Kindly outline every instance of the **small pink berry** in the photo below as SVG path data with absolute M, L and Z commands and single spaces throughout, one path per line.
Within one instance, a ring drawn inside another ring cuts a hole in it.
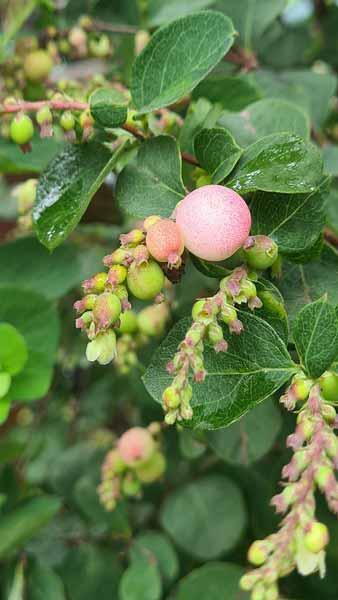
M 125 432 L 118 441 L 118 450 L 121 457 L 127 465 L 133 465 L 140 464 L 148 460 L 154 451 L 155 445 L 152 437 L 148 430 L 140 427 L 134 427 Z
M 182 255 L 184 248 L 184 243 L 182 234 L 178 225 L 169 219 L 160 219 L 149 227 L 146 237 L 146 245 L 151 255 L 159 262 L 167 262 L 169 266 L 178 267 L 180 266 L 181 262 L 180 256 Z
M 182 231 L 184 242 L 188 250 L 200 258 L 212 261 L 221 261 L 231 256 L 241 247 L 248 237 L 251 225 L 251 215 L 248 207 L 242 197 L 233 190 L 219 185 L 207 185 L 197 189 L 190 193 L 177 205 L 175 213 L 176 222 Z

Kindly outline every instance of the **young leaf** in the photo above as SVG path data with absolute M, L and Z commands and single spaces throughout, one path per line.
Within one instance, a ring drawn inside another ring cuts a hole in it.
M 146 217 L 152 214 L 169 217 L 177 204 L 185 194 L 181 173 L 181 159 L 177 143 L 171 136 L 161 135 L 143 142 L 135 160 L 127 165 L 118 178 L 116 193 L 120 207 L 127 213 L 139 217 Z
M 180 488 L 165 499 L 160 518 L 163 527 L 179 547 L 189 555 L 201 560 L 211 560 L 230 550 L 238 543 L 246 524 L 246 514 L 244 501 L 240 490 L 229 478 L 219 475 L 211 475 L 195 481 Z
M 250 205 L 253 225 L 252 230 L 252 235 L 261 234 L 267 235 L 277 242 L 280 253 L 291 257 L 307 250 L 316 244 L 325 223 L 324 196 L 326 189 L 325 180 L 316 191 L 308 194 L 284 194 L 257 192 L 253 195 Z
M 302 364 L 306 372 L 312 377 L 318 377 L 328 368 L 337 357 L 338 353 L 338 321 L 336 315 L 335 308 L 327 302 L 327 297 L 324 297 L 304 307 L 300 312 L 293 326 L 293 335 L 297 350 Z
M 193 391 L 192 405 L 194 412 L 193 419 L 184 423 L 189 427 L 204 429 L 215 429 L 227 426 L 236 421 L 255 405 L 269 397 L 291 377 L 295 370 L 295 366 L 291 359 L 284 343 L 271 326 L 257 315 L 239 311 L 239 317 L 244 325 L 244 331 L 238 336 L 225 335 L 229 343 L 229 352 L 216 354 L 213 349 L 207 347 L 205 353 L 205 362 L 207 373 L 204 383 L 192 383 Z M 148 391 L 157 402 L 161 402 L 163 390 L 171 383 L 172 379 L 166 372 L 166 364 L 172 359 L 190 324 L 190 319 L 184 318 L 176 324 L 156 352 L 143 378 L 144 383 Z
M 236 143 L 231 134 L 223 128 L 215 128 L 211 129 L 202 129 L 194 139 L 194 151 L 197 159 L 200 164 L 212 177 L 212 183 L 217 184 L 224 180 L 233 169 L 241 156 L 243 151 Z
M 215 431 L 207 432 L 207 438 L 208 442 L 216 454 L 227 463 L 248 466 L 259 460 L 267 453 L 268 453 L 275 442 L 281 427 L 282 422 L 280 412 L 276 407 L 271 399 L 255 407 L 240 420 L 229 427 Z
M 114 128 L 119 127 L 127 120 L 127 106 L 122 94 L 113 89 L 105 89 L 101 88 L 94 91 L 90 97 L 90 112 L 96 123 L 100 126 L 106 128 Z
M 238 143 L 243 146 L 248 146 L 263 137 L 274 133 L 285 132 L 293 133 L 306 140 L 310 138 L 310 121 L 306 112 L 295 104 L 284 100 L 270 99 L 264 99 L 253 103 L 240 113 L 236 113 L 225 111 L 221 116 L 218 123 L 230 131 Z
M 209 562 L 206 564 L 193 570 L 187 575 L 179 581 L 176 600 L 190 600 L 199 598 L 207 600 L 220 600 L 220 589 L 222 591 L 224 598 L 239 600 L 248 600 L 250 596 L 248 592 L 245 592 L 239 589 L 239 581 L 241 577 L 245 572 L 244 568 L 231 563 Z
M 21 546 L 29 539 L 35 535 L 38 530 L 48 523 L 59 510 L 61 506 L 61 501 L 57 498 L 52 496 L 43 495 L 27 500 L 23 504 L 0 517 L 0 556 L 2 557 Z
M 300 193 L 313 192 L 319 184 L 322 177 L 322 160 L 319 149 L 312 144 L 306 142 L 297 136 L 287 133 L 281 133 L 267 136 L 248 147 L 243 154 L 231 179 L 227 185 L 242 194 L 258 190 L 283 193 Z
M 286 0 L 269 0 L 267 3 L 266 0 L 241 0 L 239 3 L 238 0 L 228 0 L 225 2 L 220 2 L 216 5 L 219 9 L 224 11 L 233 21 L 234 25 L 240 36 L 239 41 L 240 45 L 247 49 L 252 49 L 257 45 L 263 33 L 266 29 L 282 12 L 286 5 Z
M 52 160 L 39 180 L 36 203 L 33 212 L 33 216 L 39 240 L 50 250 L 54 249 L 68 236 L 78 223 L 86 210 L 92 197 L 111 170 L 118 152 L 112 155 L 110 151 L 102 145 L 94 142 L 88 143 L 68 146 Z
M 8 323 L 0 322 L 0 370 L 10 374 L 12 376 L 17 374 L 23 369 L 28 357 L 27 345 L 24 338 L 17 329 Z
M 218 12 L 207 11 L 193 14 L 176 20 L 158 30 L 152 37 L 149 43 L 136 59 L 133 67 L 131 89 L 133 102 L 140 113 L 145 113 L 172 104 L 190 92 L 211 70 L 222 59 L 233 43 L 235 31 L 229 18 Z

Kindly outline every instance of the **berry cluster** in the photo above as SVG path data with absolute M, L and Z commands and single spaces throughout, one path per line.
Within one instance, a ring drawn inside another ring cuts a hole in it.
M 329 541 L 327 526 L 316 519 L 315 493 L 317 488 L 323 493 L 332 512 L 338 514 L 338 484 L 334 473 L 338 466 L 338 443 L 334 431 L 338 424 L 335 408 L 332 404 L 338 402 L 338 377 L 335 373 L 327 372 L 317 381 L 313 381 L 300 372 L 295 377 L 281 400 L 287 409 L 292 410 L 301 408 L 297 418 L 297 426 L 295 432 L 288 437 L 286 445 L 294 451 L 291 461 L 283 468 L 282 475 L 285 480 L 283 491 L 272 499 L 272 503 L 278 513 L 287 513 L 282 522 L 279 531 L 262 540 L 255 541 L 249 549 L 248 560 L 258 568 L 243 576 L 241 583 L 242 590 L 251 590 L 252 600 L 275 600 L 279 598 L 277 580 L 296 569 L 305 576 L 318 570 L 322 577 L 325 573 L 325 548 Z
M 117 357 L 117 350 L 115 329 L 118 329 L 125 336 L 118 343 L 120 352 L 119 363 L 123 370 L 135 361 L 134 351 L 141 338 L 132 340 L 128 336 L 139 331 L 141 335 L 152 336 L 162 333 L 168 317 L 168 305 L 160 306 L 164 299 L 165 275 L 159 263 L 168 264 L 169 268 L 179 264 L 184 247 L 178 228 L 171 220 L 153 216 L 145 220 L 142 227 L 120 236 L 121 246 L 103 259 L 104 265 L 110 270 L 98 273 L 82 284 L 86 295 L 73 306 L 81 316 L 76 321 L 76 327 L 86 331 L 90 341 L 87 346 L 87 358 L 91 361 L 97 360 L 101 364 L 107 364 Z M 139 300 L 154 300 L 160 305 L 146 308 L 136 317 L 130 310 L 129 293 Z
M 17 201 L 18 215 L 18 221 L 17 221 L 19 229 L 23 231 L 29 231 L 32 227 L 32 209 L 35 203 L 36 197 L 36 191 L 38 180 L 36 179 L 28 179 L 23 183 L 16 186 L 13 191 L 13 194 Z
M 125 432 L 118 440 L 115 448 L 108 453 L 102 466 L 102 481 L 98 488 L 100 499 L 105 508 L 110 511 L 114 509 L 118 500 L 124 497 L 140 497 L 142 484 L 150 484 L 161 478 L 166 468 L 165 457 L 161 451 L 158 436 L 161 427 L 156 423 L 151 423 L 148 428 L 134 427 Z
M 219 292 L 212 297 L 199 300 L 194 304 L 192 311 L 193 322 L 172 361 L 167 364 L 167 371 L 174 376 L 173 383 L 163 391 L 163 407 L 166 413 L 165 420 L 168 424 L 172 424 L 177 420 L 192 419 L 193 413 L 190 403 L 192 396 L 192 388 L 189 382 L 190 369 L 196 382 L 203 382 L 206 376 L 203 354 L 205 342 L 209 342 L 216 352 L 226 352 L 228 344 L 224 337 L 224 333 L 220 323 L 226 324 L 230 332 L 238 335 L 243 330 L 243 326 L 237 315 L 235 304 L 239 305 L 245 303 L 253 310 L 262 306 L 262 301 L 258 298 L 256 287 L 251 278 L 252 276 L 245 267 L 238 267 L 229 275 L 221 280 Z

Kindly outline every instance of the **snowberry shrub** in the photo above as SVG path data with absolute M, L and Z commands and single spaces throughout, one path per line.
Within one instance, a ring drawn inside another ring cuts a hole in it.
M 0 588 L 0 598 L 66 597 L 70 600 L 91 600 L 99 589 L 103 599 L 143 600 L 234 598 L 257 600 L 337 598 L 338 428 L 338 343 L 337 110 L 336 3 L 325 0 L 308 1 L 305 21 L 291 2 L 172 2 L 137 0 L 130 2 L 89 2 L 87 15 L 79 14 L 82 2 L 4 2 L 0 10 L 4 31 L 0 39 Z

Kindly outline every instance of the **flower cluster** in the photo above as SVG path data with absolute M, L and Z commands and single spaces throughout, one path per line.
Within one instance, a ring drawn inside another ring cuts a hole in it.
M 115 448 L 108 453 L 102 466 L 102 480 L 98 488 L 100 499 L 105 508 L 110 511 L 114 509 L 118 500 L 124 497 L 140 497 L 142 485 L 152 483 L 161 478 L 166 468 L 165 458 L 160 449 L 160 443 L 158 437 L 160 430 L 159 424 L 151 423 L 148 428 L 134 427 L 125 432 L 118 440 Z
M 91 278 L 83 282 L 84 297 L 73 304 L 79 316 L 76 320 L 76 327 L 86 332 L 89 339 L 86 354 L 89 361 L 97 361 L 101 364 L 107 364 L 117 357 L 117 349 L 116 330 L 125 335 L 118 342 L 120 353 L 120 365 L 123 370 L 135 363 L 135 349 L 145 336 L 161 335 L 169 316 L 168 305 L 164 301 L 163 291 L 165 284 L 165 276 L 159 263 L 152 257 L 148 248 L 148 232 L 163 221 L 158 217 L 153 217 L 155 224 L 146 220 L 142 228 L 133 230 L 120 236 L 121 246 L 111 254 L 104 257 L 103 262 L 109 271 L 99 272 Z M 129 292 L 139 300 L 154 300 L 158 305 L 148 307 L 136 315 L 130 312 Z M 179 259 L 179 254 L 175 254 L 170 250 L 168 257 L 163 251 L 160 258 L 169 260 L 175 256 L 175 264 Z M 132 341 L 130 335 L 137 333 L 141 334 Z M 154 244 L 149 244 L 152 251 L 156 255 Z M 165 248 L 163 243 L 161 249 Z
M 235 269 L 232 273 L 221 280 L 219 291 L 212 297 L 199 300 L 194 304 L 192 311 L 193 322 L 172 361 L 167 364 L 167 371 L 175 377 L 172 383 L 163 393 L 163 407 L 166 413 L 165 420 L 168 424 L 172 424 L 177 420 L 192 419 L 193 413 L 190 403 L 192 396 L 192 389 L 189 379 L 190 371 L 192 371 L 195 382 L 203 382 L 206 375 L 203 356 L 205 342 L 209 342 L 216 352 L 225 352 L 229 346 L 225 339 L 221 323 L 227 324 L 230 333 L 239 335 L 244 328 L 237 316 L 235 305 L 246 303 L 251 310 L 262 307 L 262 301 L 258 298 L 256 287 L 246 267 L 243 266 Z
M 294 451 L 291 461 L 283 468 L 282 475 L 285 481 L 283 491 L 272 499 L 272 503 L 278 513 L 287 513 L 281 523 L 279 531 L 262 540 L 255 541 L 249 549 L 248 560 L 258 568 L 244 575 L 241 580 L 241 588 L 250 591 L 253 600 L 275 600 L 279 598 L 277 580 L 296 569 L 304 576 L 319 570 L 321 576 L 325 575 L 325 548 L 329 542 L 328 527 L 316 519 L 315 490 L 319 490 L 323 493 L 332 512 L 338 514 L 338 484 L 334 473 L 338 466 L 338 443 L 334 430 L 337 426 L 336 411 L 330 402 L 338 402 L 338 377 L 334 374 L 326 374 L 318 381 L 309 380 L 303 373 L 298 373 L 280 401 L 291 411 L 301 404 L 295 432 L 288 437 L 286 445 Z

